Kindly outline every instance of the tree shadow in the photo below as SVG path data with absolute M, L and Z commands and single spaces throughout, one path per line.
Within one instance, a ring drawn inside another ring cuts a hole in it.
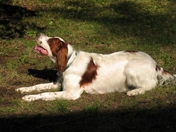
M 176 2 L 172 1 L 168 1 L 168 9 L 165 13 L 153 13 L 147 9 L 146 5 L 142 5 L 142 4 L 129 1 L 125 1 L 120 3 L 119 2 L 115 2 L 107 6 L 107 5 L 103 6 L 99 6 L 93 3 L 84 1 L 65 1 L 63 5 L 58 7 L 51 8 L 51 7 L 43 9 L 38 9 L 44 12 L 52 11 L 54 15 L 58 13 L 64 18 L 71 19 L 77 21 L 85 21 L 96 22 L 100 24 L 110 32 L 120 37 L 125 38 L 131 38 L 133 41 L 133 37 L 141 43 L 151 44 L 157 44 L 166 45 L 171 44 L 171 45 L 175 44 L 176 40 L 176 28 L 175 30 L 176 25 L 175 23 L 176 19 L 173 9 L 169 7 Z M 23 37 L 26 30 L 30 28 L 34 30 L 43 30 L 43 27 L 38 26 L 34 23 L 24 22 L 22 18 L 36 16 L 36 12 L 18 6 L 14 6 L 7 4 L 1 4 L 0 7 L 1 14 L 0 19 L 1 24 L 0 29 L 0 38 L 8 38 Z
M 150 132 L 161 131 L 172 131 L 174 132 L 176 129 L 176 117 L 175 113 L 176 107 L 174 106 L 170 106 L 172 107 L 162 108 L 157 108 L 147 109 L 143 110 L 132 108 L 128 110 L 118 110 L 99 112 L 82 112 L 65 114 L 37 115 L 29 116 L 31 115 L 20 117 L 11 117 L 7 118 L 3 117 L 0 117 L 0 130 L 6 132 L 14 131 L 23 132 L 36 132 L 40 131 L 43 132 L 53 131 L 62 132 L 69 131 L 73 132 L 77 131 L 92 132 L 106 132 L 110 131 L 119 132 L 124 132 L 128 131 L 133 132 L 145 132 L 152 131 Z
M 114 19 L 114 25 L 118 27 L 119 25 L 123 27 L 125 30 L 122 31 L 128 35 L 126 36 L 133 37 L 134 37 L 141 40 L 143 42 L 150 44 L 160 44 L 164 45 L 175 44 L 176 40 L 174 36 L 176 35 L 176 31 L 174 28 L 176 19 L 174 18 L 172 18 L 172 12 L 171 14 L 168 10 L 167 13 L 153 13 L 146 10 L 142 5 L 131 2 L 127 1 L 129 2 L 123 2 L 119 4 L 113 4 L 109 7 L 112 7 L 115 11 L 115 12 L 120 14 L 121 17 Z
M 49 9 L 50 11 L 55 12 L 60 12 L 61 16 L 68 19 L 72 19 L 76 21 L 80 20 L 81 21 L 85 21 L 96 22 L 102 25 L 113 34 L 124 38 L 133 38 L 137 39 L 142 42 L 140 43 L 155 44 L 163 44 L 161 45 L 174 44 L 176 41 L 176 32 L 175 28 L 176 24 L 175 25 L 176 18 L 172 16 L 172 9 L 168 10 L 165 14 L 161 13 L 154 13 L 154 14 L 146 9 L 146 6 L 141 4 L 128 1 L 123 2 L 119 3 L 113 3 L 107 6 L 98 6 L 92 3 L 83 1 L 68 1 L 63 3 L 66 4 L 62 7 Z M 171 0 L 169 4 L 172 4 Z M 114 14 L 111 13 L 114 12 Z
M 36 16 L 36 12 L 34 11 L 29 10 L 25 8 L 8 4 L 2 4 L 1 2 L 0 7 L 0 13 L 1 11 L 0 18 L 0 38 L 3 39 L 11 39 L 19 37 L 23 37 L 24 36 L 27 29 L 40 30 L 44 29 L 38 26 L 34 23 L 25 22 L 24 23 L 23 18 Z

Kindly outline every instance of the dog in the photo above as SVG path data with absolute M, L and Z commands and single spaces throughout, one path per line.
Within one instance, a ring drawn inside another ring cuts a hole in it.
M 91 94 L 103 94 L 115 92 L 126 92 L 128 96 L 133 96 L 143 94 L 148 91 L 156 87 L 157 84 L 162 85 L 168 81 L 172 81 L 175 80 L 176 75 L 169 72 L 158 66 L 154 60 L 147 54 L 143 52 L 137 51 L 121 51 L 109 54 L 102 54 L 92 53 L 81 51 L 76 51 L 69 43 L 65 42 L 62 38 L 58 37 L 50 37 L 45 35 L 41 33 L 37 33 L 36 40 L 38 44 L 33 50 L 38 53 L 49 57 L 53 62 L 57 64 L 58 76 L 59 79 L 54 83 L 40 84 L 28 87 L 22 87 L 15 90 L 24 93 L 34 91 L 41 91 L 51 89 L 56 89 L 62 85 L 62 91 L 52 92 L 46 92 L 38 94 L 24 96 L 22 99 L 29 102 L 42 99 L 46 101 L 58 99 L 75 100 L 79 98 L 83 92 Z

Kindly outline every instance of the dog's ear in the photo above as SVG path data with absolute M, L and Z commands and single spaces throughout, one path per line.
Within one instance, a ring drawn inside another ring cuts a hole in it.
M 60 47 L 57 53 L 56 58 L 57 68 L 59 73 L 62 74 L 64 71 L 66 67 L 68 60 L 68 51 L 67 44 L 66 43 L 61 41 L 60 43 Z
M 68 46 L 67 48 L 68 44 L 67 43 L 58 38 L 50 38 L 48 41 L 48 43 L 50 47 L 51 51 L 54 57 L 55 55 L 56 59 L 57 67 L 59 73 L 62 74 L 62 71 L 63 73 L 67 64 L 68 60 L 67 55 L 68 57 Z

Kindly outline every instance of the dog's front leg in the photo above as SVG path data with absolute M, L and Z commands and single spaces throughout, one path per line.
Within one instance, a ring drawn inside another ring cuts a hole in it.
M 29 102 L 37 100 L 42 100 L 49 101 L 59 99 L 74 100 L 78 99 L 81 95 L 83 91 L 84 90 L 79 90 L 79 91 L 72 93 L 68 92 L 68 91 L 52 92 L 46 92 L 44 93 L 31 95 L 27 95 L 21 98 L 25 101 L 28 101 Z
M 18 88 L 15 90 L 18 91 L 22 93 L 34 91 L 39 91 L 51 89 L 57 89 L 60 85 L 60 83 L 47 83 L 43 84 L 40 84 L 28 87 L 24 87 Z

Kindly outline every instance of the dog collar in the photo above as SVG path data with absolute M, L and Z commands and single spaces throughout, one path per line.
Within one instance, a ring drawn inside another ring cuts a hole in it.
M 69 62 L 70 58 L 71 60 L 73 56 L 74 57 L 73 60 L 68 64 L 66 69 L 69 68 L 76 58 L 78 53 L 76 52 L 75 51 L 74 56 L 73 55 L 73 54 L 69 57 L 68 62 Z
M 75 50 L 75 53 L 74 53 L 70 55 L 68 60 L 69 64 L 67 64 L 67 68 L 66 66 L 65 70 L 69 68 L 72 64 L 76 58 L 78 54 Z M 58 72 L 57 71 L 57 76 L 60 76 L 62 74 Z M 72 59 L 72 61 L 70 63 L 69 60 Z M 74 57 L 74 58 L 73 59 L 73 57 Z

